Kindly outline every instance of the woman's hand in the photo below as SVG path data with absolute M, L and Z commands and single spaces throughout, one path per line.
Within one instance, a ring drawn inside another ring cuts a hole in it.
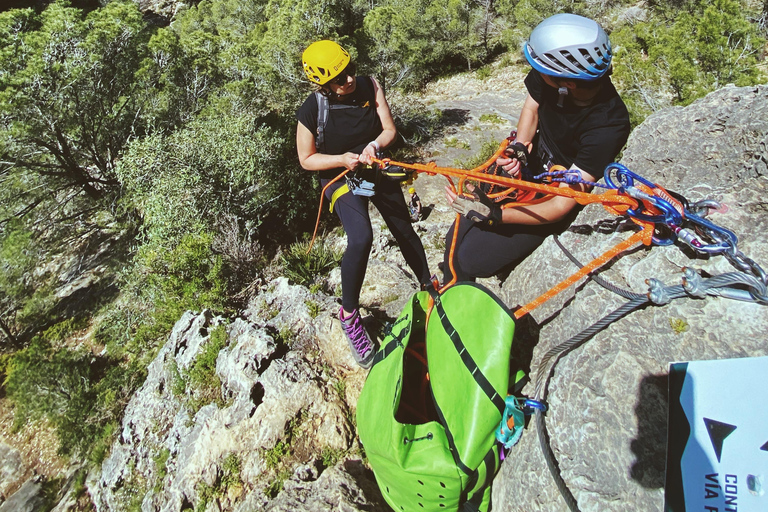
M 376 148 L 372 144 L 368 144 L 363 150 L 359 157 L 359 162 L 366 165 L 370 165 L 373 163 L 372 158 L 376 158 Z
M 473 221 L 488 226 L 494 226 L 502 223 L 502 211 L 499 205 L 490 200 L 480 189 L 468 184 L 467 189 L 471 196 L 458 196 L 449 186 L 445 186 L 446 196 L 451 207 L 455 211 Z
M 351 171 L 357 168 L 361 161 L 360 159 L 361 155 L 355 154 L 357 153 L 348 152 L 341 155 L 342 166 Z
M 497 159 L 496 164 L 500 167 L 512 178 L 519 179 L 521 171 L 521 163 L 518 159 L 513 157 L 504 156 Z M 526 147 L 529 155 L 533 148 L 532 143 L 528 142 L 523 143 Z
M 521 169 L 520 161 L 516 158 L 503 157 L 499 157 L 496 162 L 497 166 L 502 168 L 509 176 L 516 179 L 520 177 Z

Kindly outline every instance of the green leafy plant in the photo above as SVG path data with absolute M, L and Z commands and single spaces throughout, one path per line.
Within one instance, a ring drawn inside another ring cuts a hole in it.
M 315 318 L 319 315 L 320 311 L 320 305 L 316 301 L 312 300 L 306 300 L 305 304 L 308 310 L 308 313 L 311 318 Z
M 688 331 L 690 328 L 689 324 L 684 319 L 680 318 L 670 318 L 669 321 L 670 326 L 675 333 L 679 335 L 683 333 Z
M 497 114 L 482 114 L 479 119 L 481 123 L 487 123 L 494 124 L 498 125 L 505 124 L 507 121 Z
M 264 452 L 264 457 L 265 463 L 268 469 L 275 469 L 280 466 L 284 458 L 290 454 L 290 446 L 282 440 L 279 440 L 274 447 L 269 449 Z
M 265 495 L 270 499 L 275 498 L 282 490 L 284 486 L 285 481 L 290 477 L 291 473 L 289 470 L 285 469 L 277 473 L 274 478 L 266 487 L 264 491 Z
M 458 167 L 466 169 L 472 169 L 482 164 L 491 157 L 498 148 L 498 141 L 484 141 L 480 149 L 476 154 L 465 160 L 456 160 L 455 164 Z
M 321 452 L 320 457 L 323 467 L 327 468 L 335 466 L 346 454 L 346 450 L 340 449 L 336 449 L 328 447 L 324 447 Z
M 156 475 L 155 492 L 159 492 L 162 488 L 162 483 L 167 474 L 167 462 L 170 457 L 170 450 L 166 448 L 162 448 L 159 453 L 155 454 L 154 460 Z
M 333 384 L 333 388 L 334 388 L 338 395 L 342 400 L 346 400 L 346 392 L 347 384 L 345 379 L 341 378 L 335 380 Z
M 215 371 L 216 367 L 216 361 L 222 349 L 226 348 L 228 341 L 228 335 L 224 325 L 218 325 L 211 331 L 209 340 L 187 370 L 182 373 L 184 379 L 188 382 L 191 395 L 188 404 L 193 414 L 206 405 L 214 403 L 220 407 L 224 407 L 224 401 L 221 395 L 221 381 Z
M 315 243 L 309 252 L 309 242 L 302 241 L 290 245 L 281 255 L 281 261 L 284 275 L 293 282 L 306 286 L 311 286 L 319 276 L 325 276 L 332 269 L 340 264 L 342 255 L 341 251 L 336 250 L 324 243 Z
M 446 147 L 459 149 L 468 150 L 472 148 L 467 142 L 458 140 L 456 137 L 450 137 L 445 139 L 444 144 Z
M 243 483 L 241 477 L 242 462 L 236 453 L 232 452 L 223 460 L 220 466 L 220 471 L 212 486 L 203 481 L 198 482 L 195 488 L 197 495 L 197 502 L 195 510 L 200 512 L 205 511 L 211 499 L 220 498 L 226 495 L 237 495 L 241 490 Z
M 489 66 L 484 66 L 480 68 L 479 68 L 476 73 L 476 77 L 480 80 L 485 80 L 491 76 L 492 74 L 492 68 Z

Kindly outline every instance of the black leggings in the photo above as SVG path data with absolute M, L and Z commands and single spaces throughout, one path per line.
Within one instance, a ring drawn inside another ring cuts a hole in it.
M 373 239 L 373 233 L 368 210 L 369 198 L 380 213 L 397 242 L 406 262 L 412 270 L 421 284 L 430 283 L 430 276 L 426 256 L 420 239 L 413 229 L 408 209 L 400 185 L 396 182 L 384 180 L 376 184 L 374 197 L 355 196 L 350 192 L 344 194 L 336 200 L 334 208 L 342 224 L 347 236 L 347 246 L 341 263 L 342 305 L 346 311 L 351 312 L 359 306 L 359 298 L 365 275 Z M 330 200 L 334 191 L 345 183 L 343 178 L 329 187 L 325 196 Z M 331 180 L 321 180 L 323 187 Z
M 526 257 L 532 253 L 551 234 L 561 232 L 568 227 L 572 219 L 570 216 L 564 221 L 553 224 L 532 226 L 511 224 L 497 226 L 492 228 L 483 226 L 463 216 L 459 220 L 458 234 L 454 253 L 453 262 L 458 281 L 473 281 L 479 277 L 490 277 L 500 273 L 510 271 Z M 455 222 L 446 234 L 446 248 L 444 256 L 444 282 L 449 282 L 452 278 L 450 267 L 450 253 L 453 234 L 456 227 Z

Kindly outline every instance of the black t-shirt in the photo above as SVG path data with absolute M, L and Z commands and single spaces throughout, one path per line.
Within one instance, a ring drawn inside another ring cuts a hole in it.
M 351 108 L 330 109 L 327 123 L 325 129 L 323 154 L 337 155 L 349 152 L 359 153 L 382 132 L 382 125 L 376 109 L 376 96 L 372 78 L 360 76 L 356 78 L 356 87 L 353 92 L 338 99 L 329 98 L 329 105 L 340 104 Z M 318 104 L 315 95 L 311 93 L 296 113 L 296 119 L 316 136 L 317 131 Z M 320 172 L 320 178 L 328 178 L 337 175 L 342 168 Z
M 629 113 L 610 80 L 606 79 L 598 95 L 589 106 L 575 106 L 570 95 L 566 97 L 562 107 L 558 106 L 559 95 L 558 90 L 546 84 L 537 70 L 531 70 L 525 80 L 526 88 L 533 99 L 539 103 L 538 114 L 539 139 L 537 145 L 543 144 L 552 155 L 552 162 L 569 168 L 574 164 L 599 180 L 603 176 L 605 167 L 613 162 L 627 140 L 630 130 Z

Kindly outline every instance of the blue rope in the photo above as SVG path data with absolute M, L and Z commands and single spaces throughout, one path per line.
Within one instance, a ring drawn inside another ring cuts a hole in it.
M 544 181 L 546 177 L 551 182 L 560 182 L 570 184 L 583 184 L 607 189 L 612 187 L 600 183 L 592 182 L 583 179 L 579 171 L 573 170 L 562 170 L 558 171 L 546 172 L 533 177 L 534 180 Z

